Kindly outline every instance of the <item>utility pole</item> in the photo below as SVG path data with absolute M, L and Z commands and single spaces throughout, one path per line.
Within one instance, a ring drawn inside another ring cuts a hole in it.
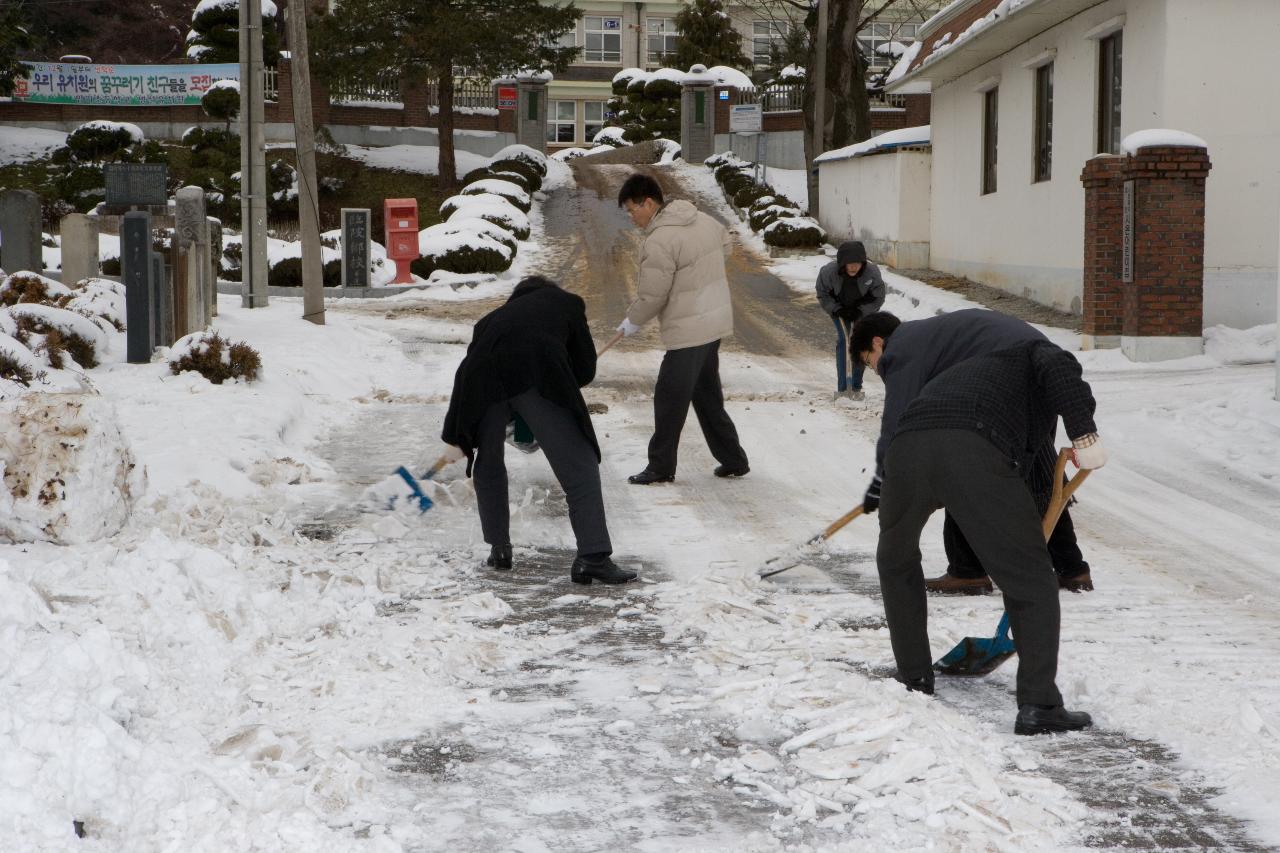
M 1275 385 L 1274 390 L 1274 398 L 1280 402 L 1280 335 L 1278 332 L 1276 341 Z M 1278 267 L 1277 288 L 1276 299 L 1277 297 L 1277 328 L 1280 333 L 1280 266 Z
M 829 0 L 817 0 L 817 23 L 816 32 L 814 82 L 815 87 L 814 102 L 814 128 L 812 150 L 814 158 L 825 151 L 825 105 L 827 90 L 826 82 L 827 62 L 827 41 Z M 814 164 L 810 162 L 807 177 L 809 204 L 809 215 L 815 218 L 819 216 L 819 191 L 817 170 Z
M 241 108 L 240 113 L 241 148 L 242 272 L 242 305 L 247 308 L 265 307 L 268 303 L 267 277 L 268 269 L 266 222 L 267 214 L 267 192 L 265 159 L 262 24 L 261 0 L 241 0 L 239 7 L 240 36 L 239 43 Z
M 306 18 L 307 0 L 291 0 L 287 13 L 293 96 L 293 117 L 299 188 L 299 222 L 301 234 L 303 297 L 303 319 L 319 325 L 325 324 L 322 259 L 320 238 L 314 128 L 312 110 Z

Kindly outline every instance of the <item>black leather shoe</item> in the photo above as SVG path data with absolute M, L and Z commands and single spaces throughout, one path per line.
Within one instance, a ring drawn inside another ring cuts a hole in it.
M 628 482 L 635 485 L 648 485 L 658 483 L 668 483 L 674 481 L 674 475 L 663 475 L 652 471 L 647 468 L 641 472 L 628 478 Z
M 491 552 L 487 561 L 488 566 L 498 570 L 508 570 L 512 569 L 513 563 L 512 546 L 508 544 L 506 545 L 496 545 L 491 548 Z
M 574 583 L 588 585 L 595 581 L 607 584 L 622 584 L 633 580 L 637 577 L 637 573 L 621 569 L 607 556 L 596 557 L 581 555 L 576 558 L 571 567 L 571 579 Z
M 909 692 L 920 692 L 926 695 L 934 695 L 934 678 L 931 674 L 912 679 L 907 679 L 899 674 L 894 676 L 895 680 L 903 684 Z
M 1080 730 L 1092 726 L 1092 719 L 1088 713 L 1067 711 L 1064 706 L 1050 706 L 1031 704 L 1022 704 L 1019 709 L 1015 724 L 1015 733 L 1021 735 L 1037 735 Z
M 749 466 L 745 465 L 738 467 L 733 467 L 725 465 L 718 465 L 714 471 L 714 476 L 722 478 L 733 478 L 745 476 L 750 471 Z

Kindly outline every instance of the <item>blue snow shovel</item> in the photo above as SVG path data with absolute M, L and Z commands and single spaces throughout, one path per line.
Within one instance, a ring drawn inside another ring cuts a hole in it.
M 955 676 L 978 676 L 989 674 L 1017 652 L 1010 634 L 1009 615 L 1004 612 L 993 637 L 966 637 L 933 665 L 940 674 Z M 1090 473 L 1088 469 L 1080 469 L 1065 486 L 1063 482 L 1067 462 L 1073 457 L 1070 449 L 1062 449 L 1055 467 L 1053 492 L 1042 523 L 1042 530 L 1045 540 L 1049 538 L 1069 500 Z
M 434 504 L 430 497 L 426 495 L 421 486 L 421 481 L 415 477 L 405 466 L 400 466 L 396 472 L 405 482 L 410 490 L 410 497 L 417 501 L 421 513 L 427 512 Z M 422 477 L 422 481 L 429 481 L 442 469 L 456 459 L 452 454 L 447 453 L 440 457 Z M 394 506 L 396 499 L 392 498 L 390 504 Z

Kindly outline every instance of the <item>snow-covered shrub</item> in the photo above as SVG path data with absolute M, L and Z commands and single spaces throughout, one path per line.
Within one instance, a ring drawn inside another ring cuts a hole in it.
M 215 331 L 206 330 L 190 334 L 178 340 L 171 348 L 168 360 L 170 371 L 175 375 L 187 371 L 197 372 L 214 384 L 221 384 L 227 380 L 243 379 L 247 382 L 257 380 L 261 369 L 261 360 L 258 352 L 243 342 L 231 343 Z
M 750 171 L 736 171 L 728 174 L 722 182 L 722 187 L 724 191 L 726 198 L 731 201 L 738 192 L 744 189 L 755 186 L 755 183 Z
M 704 165 L 713 170 L 717 169 L 723 165 L 740 162 L 738 158 L 730 151 L 725 151 L 710 156 L 703 161 Z
M 748 214 L 748 223 L 753 231 L 759 231 L 772 223 L 780 217 L 792 217 L 799 216 L 801 212 L 798 206 L 782 197 L 766 196 L 751 208 Z M 766 199 L 771 199 L 768 204 L 760 204 Z
M 531 196 L 515 183 L 503 180 L 490 178 L 476 181 L 467 185 L 461 190 L 461 194 L 466 196 L 483 195 L 495 195 L 503 198 L 511 204 L 526 213 L 530 210 L 532 203 Z
M 732 159 L 723 160 L 720 164 L 714 167 L 714 176 L 717 181 L 722 184 L 731 175 L 740 173 L 745 169 L 750 171 L 751 166 L 730 154 L 726 156 Z
M 0 400 L 5 397 L 6 383 L 15 383 L 26 388 L 35 380 L 42 367 L 27 347 L 2 329 L 0 329 Z M 6 313 L 0 312 L 0 315 L 12 322 Z
M 463 274 L 503 272 L 510 267 L 515 253 L 509 246 L 475 232 L 460 229 L 451 233 L 439 230 L 426 229 L 420 236 L 419 246 L 421 257 L 412 262 L 411 271 L 425 279 L 437 270 Z
M 281 259 L 268 267 L 268 285 L 275 287 L 303 287 L 303 280 L 302 261 L 301 257 L 294 256 Z M 322 287 L 337 287 L 341 285 L 341 259 L 328 261 L 322 264 Z
M 19 303 L 6 309 L 17 325 L 16 339 L 42 358 L 53 368 L 62 370 L 66 365 L 65 357 L 69 355 L 81 368 L 87 369 L 96 367 L 109 344 L 102 329 L 90 319 L 76 312 L 48 305 L 35 303 Z
M 55 304 L 59 307 L 78 313 L 96 322 L 105 332 L 109 327 L 121 332 L 125 332 L 127 319 L 125 289 L 124 285 L 107 279 L 92 278 L 83 280 L 72 285 L 70 295 L 56 300 Z
M 67 137 L 66 145 L 75 160 L 83 162 L 98 162 L 112 157 L 135 145 L 141 145 L 145 140 L 143 133 L 136 125 L 125 123 L 97 120 L 83 123 Z
M 59 544 L 81 544 L 117 533 L 128 519 L 134 502 L 146 485 L 120 429 L 114 407 L 101 396 L 85 394 L 27 394 L 0 404 L 0 470 L 3 474 L 3 486 L 0 490 L 0 540 L 15 542 L 47 541 Z
M 209 63 L 236 63 L 239 58 L 238 40 L 239 20 L 239 0 L 200 0 L 193 12 L 191 20 L 191 29 L 186 36 L 187 49 L 186 56 L 189 61 Z M 279 31 L 275 20 L 279 11 L 273 0 L 264 0 L 261 4 L 262 22 L 263 60 L 266 65 L 274 67 L 279 57 Z
M 747 208 L 760 198 L 772 196 L 774 192 L 772 188 L 765 185 L 763 185 L 753 183 L 735 192 L 732 199 L 733 204 L 740 208 Z
M 490 167 L 498 169 L 498 163 L 513 161 L 524 163 L 535 170 L 540 177 L 545 177 L 547 172 L 547 159 L 546 155 L 529 146 L 520 144 L 515 144 L 504 147 L 490 158 Z
M 551 159 L 556 160 L 561 162 L 565 162 L 585 156 L 589 153 L 587 149 L 576 147 L 569 148 L 560 150 L 551 155 Z
M 240 89 L 237 81 L 229 80 L 221 80 L 215 82 L 208 90 L 201 99 L 201 108 L 210 118 L 225 122 L 225 128 L 229 133 L 231 121 L 238 117 L 240 106 Z
M 487 194 L 471 196 L 460 195 L 449 198 L 441 205 L 440 212 L 445 219 L 462 218 L 480 218 L 494 223 L 511 233 L 519 240 L 527 239 L 530 232 L 528 217 L 501 197 Z
M 419 233 L 420 253 L 426 254 L 428 241 L 440 236 L 462 233 L 476 234 L 504 245 L 515 252 L 517 248 L 517 239 L 513 234 L 495 223 L 478 217 L 468 218 L 459 216 L 442 223 L 430 226 Z
M 592 137 L 592 142 L 598 145 L 606 145 L 615 148 L 626 147 L 634 144 L 625 138 L 625 129 L 621 127 L 604 127 Z
M 72 296 L 70 288 L 54 280 L 32 272 L 17 272 L 0 282 L 0 305 L 12 306 L 21 303 L 55 304 L 56 299 Z
M 494 173 L 505 172 L 513 172 L 521 176 L 525 189 L 530 192 L 535 192 L 541 188 L 543 175 L 538 169 L 523 160 L 511 159 L 492 161 L 489 167 Z
M 625 95 L 632 80 L 638 77 L 647 77 L 646 72 L 639 68 L 632 67 L 623 69 L 615 74 L 612 80 L 612 90 L 615 95 Z
M 682 149 L 679 143 L 669 139 L 659 138 L 654 141 L 660 153 L 658 164 L 669 164 L 682 157 Z
M 808 248 L 820 246 L 825 240 L 826 234 L 816 220 L 808 217 L 783 216 L 763 228 L 762 235 L 764 240 L 769 246 L 792 248 Z

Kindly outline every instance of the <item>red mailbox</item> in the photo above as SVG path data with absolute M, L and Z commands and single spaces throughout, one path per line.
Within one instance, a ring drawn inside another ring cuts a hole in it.
M 418 218 L 417 200 L 412 198 L 406 199 L 384 199 L 384 210 L 385 239 L 388 258 L 395 262 L 396 270 L 395 284 L 410 284 L 413 280 L 409 265 L 419 257 Z

